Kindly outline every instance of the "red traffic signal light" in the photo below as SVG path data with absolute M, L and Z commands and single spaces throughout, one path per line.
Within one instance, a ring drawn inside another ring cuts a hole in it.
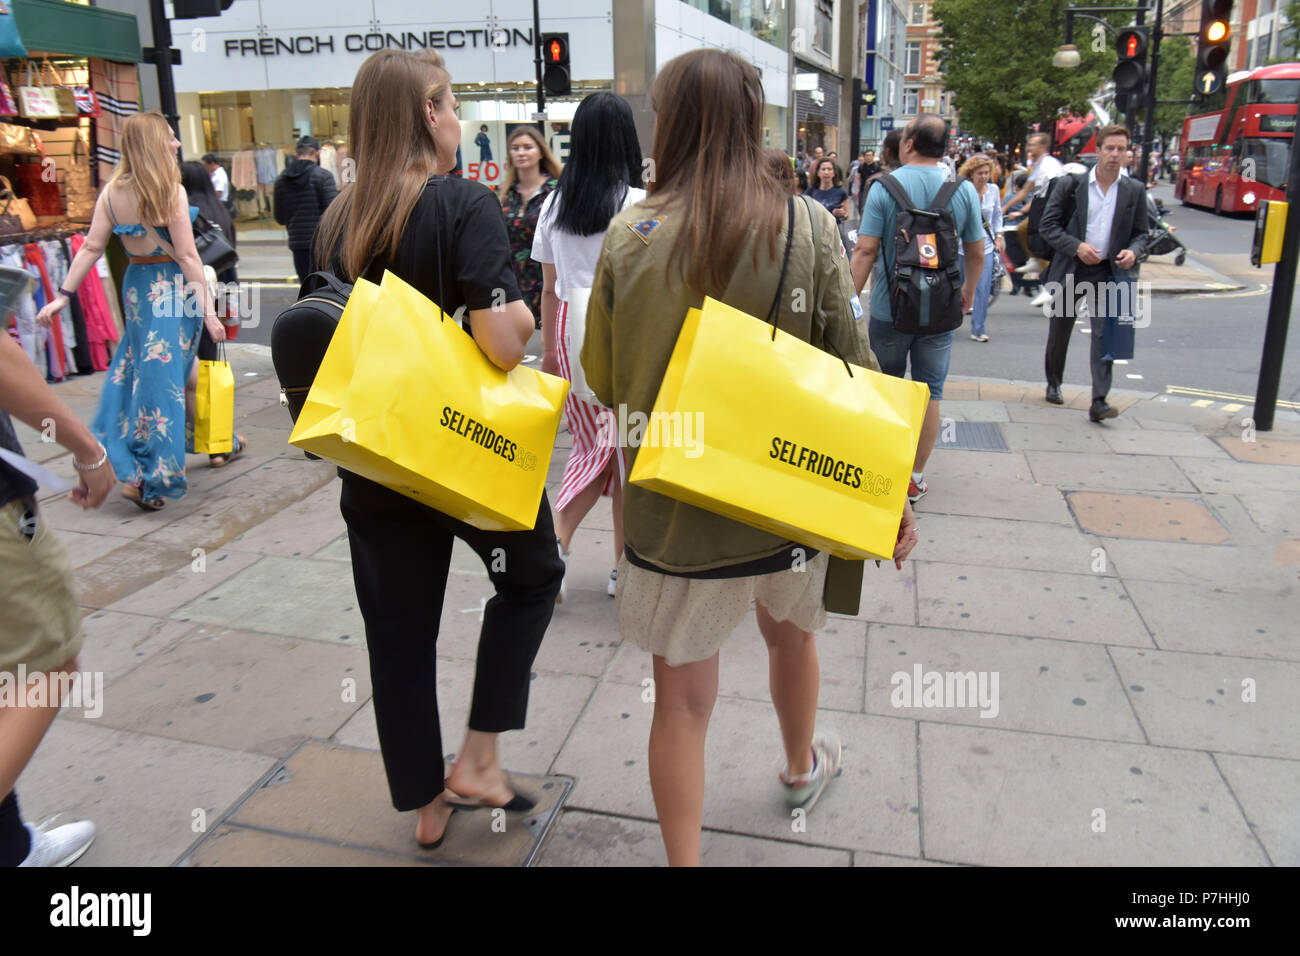
M 542 82 L 545 93 L 554 96 L 567 96 L 571 93 L 569 37 L 567 33 L 543 33 L 540 39 L 541 57 L 543 68 Z
M 1117 38 L 1118 54 L 1121 61 L 1132 60 L 1145 61 L 1148 42 L 1148 36 L 1145 28 L 1137 27 L 1130 27 L 1119 31 Z
M 1147 76 L 1145 62 L 1148 40 L 1148 33 L 1146 27 L 1134 26 L 1120 30 L 1117 36 L 1118 52 L 1118 61 L 1113 73 L 1113 79 L 1117 96 L 1140 95 L 1145 90 Z

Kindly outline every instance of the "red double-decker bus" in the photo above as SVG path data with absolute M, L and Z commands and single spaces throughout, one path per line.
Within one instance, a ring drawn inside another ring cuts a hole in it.
M 1182 158 L 1174 195 L 1185 203 L 1211 208 L 1216 212 L 1254 212 L 1261 202 L 1284 199 L 1300 94 L 1300 62 L 1262 67 L 1229 77 L 1223 110 L 1190 116 L 1185 120 L 1180 139 Z

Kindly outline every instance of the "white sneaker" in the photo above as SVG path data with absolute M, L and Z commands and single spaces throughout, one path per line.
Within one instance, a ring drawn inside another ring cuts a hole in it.
M 617 570 L 616 568 L 611 571 L 607 586 L 607 594 L 612 597 L 616 597 L 617 575 Z
M 563 551 L 560 541 L 557 536 L 556 541 L 557 551 L 565 568 L 564 576 L 562 578 L 560 589 L 556 599 L 557 605 L 564 602 L 567 592 L 567 565 L 569 556 L 569 552 Z
M 47 831 L 46 827 L 55 821 L 57 816 L 44 821 L 39 828 L 25 823 L 30 835 L 31 845 L 28 856 L 20 863 L 19 867 L 66 867 L 81 857 L 93 842 L 96 832 L 94 824 L 89 821 L 81 821 L 61 826 Z
M 1044 288 L 1031 300 L 1030 305 L 1033 307 L 1040 307 L 1052 301 L 1052 295 L 1050 291 Z
M 810 811 L 830 783 L 841 771 L 842 750 L 840 741 L 835 732 L 828 730 L 814 736 L 812 747 L 814 758 L 814 766 L 810 774 L 788 780 L 783 772 L 780 778 L 788 806 Z

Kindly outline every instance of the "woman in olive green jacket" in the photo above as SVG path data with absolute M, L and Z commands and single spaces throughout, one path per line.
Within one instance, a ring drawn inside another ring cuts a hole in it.
M 763 91 L 758 70 L 734 54 L 702 48 L 668 62 L 657 77 L 652 94 L 658 111 L 649 197 L 613 217 L 596 270 L 581 358 L 589 384 L 604 406 L 645 414 L 652 409 L 686 312 L 709 295 L 753 316 L 768 315 L 778 292 L 790 213 L 794 223 L 777 322 L 782 330 L 866 368 L 877 369 L 835 221 L 819 203 L 793 200 L 767 169 L 762 152 Z M 619 633 L 654 655 L 655 705 L 648 757 L 651 783 L 670 865 L 698 864 L 704 785 L 704 736 L 716 696 L 719 649 L 753 603 L 769 654 L 772 695 L 787 757 L 781 783 L 790 806 L 811 809 L 839 768 L 840 746 L 833 732 L 814 732 L 820 674 L 813 632 L 825 622 L 823 595 L 827 554 L 802 562 L 807 552 L 788 540 L 629 484 L 624 497 L 625 553 L 617 572 Z M 916 541 L 910 506 L 904 512 L 895 558 L 902 562 Z

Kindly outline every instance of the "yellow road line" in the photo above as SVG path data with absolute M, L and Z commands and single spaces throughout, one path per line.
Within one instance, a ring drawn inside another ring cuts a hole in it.
M 1241 402 L 1253 404 L 1255 397 L 1185 386 L 1169 385 L 1166 389 L 1166 393 L 1215 399 L 1226 402 Z M 1300 403 L 1278 400 L 1276 406 L 1292 410 L 1300 410 Z M 1224 408 L 1229 411 L 1236 411 L 1245 406 L 1238 406 L 1234 408 Z M 1206 407 L 1199 402 L 1193 402 L 1194 407 Z

